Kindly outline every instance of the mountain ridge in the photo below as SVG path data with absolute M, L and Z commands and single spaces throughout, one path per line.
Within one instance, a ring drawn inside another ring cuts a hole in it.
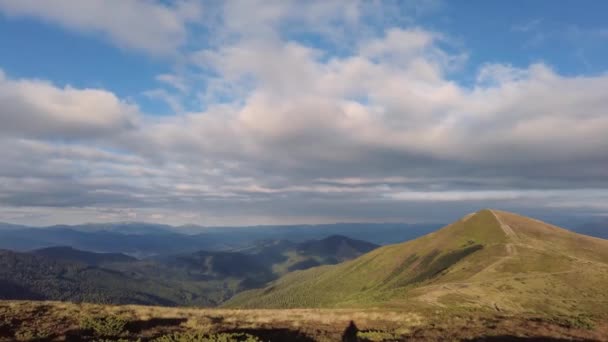
M 409 242 L 381 247 L 350 261 L 334 266 L 324 266 L 290 274 L 274 282 L 264 289 L 247 291 L 236 296 L 224 305 L 228 307 L 295 308 L 302 307 L 344 307 L 385 305 L 392 306 L 409 305 L 429 307 L 446 306 L 484 307 L 513 311 L 546 309 L 559 311 L 576 310 L 592 311 L 593 303 L 585 298 L 592 296 L 598 301 L 608 301 L 608 241 L 578 234 L 537 220 L 498 210 L 486 209 L 466 216 L 439 230 Z M 566 298 L 565 302 L 549 306 L 556 298 Z
M 137 259 L 122 253 L 98 253 L 79 250 L 69 246 L 58 246 L 54 247 L 49 247 L 31 251 L 30 253 L 41 256 L 60 260 L 76 262 L 80 262 L 91 265 L 98 265 L 103 263 L 126 262 L 136 261 Z

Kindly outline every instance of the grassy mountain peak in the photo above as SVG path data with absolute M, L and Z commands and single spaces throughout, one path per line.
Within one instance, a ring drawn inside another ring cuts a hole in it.
M 289 274 L 264 289 L 244 292 L 227 303 L 230 307 L 358 307 L 362 306 L 473 307 L 504 311 L 585 311 L 602 310 L 596 303 L 608 300 L 608 241 L 581 235 L 529 218 L 497 210 L 485 209 L 466 216 L 439 230 L 412 241 L 382 247 L 342 264 L 319 267 Z

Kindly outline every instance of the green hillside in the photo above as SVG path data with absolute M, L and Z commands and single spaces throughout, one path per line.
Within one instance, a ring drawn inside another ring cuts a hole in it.
M 333 266 L 326 266 L 291 273 L 262 289 L 241 293 L 227 303 L 227 307 L 266 308 L 327 307 L 406 307 L 481 308 L 512 312 L 601 313 L 608 310 L 608 241 L 581 235 L 529 218 L 494 210 L 482 210 L 430 234 L 409 242 L 382 247 L 353 260 Z
M 50 299 L 68 301 L 125 304 L 129 303 L 140 304 L 175 305 L 181 302 L 184 295 L 189 290 L 185 284 L 165 282 L 165 283 L 154 282 L 147 279 L 136 279 L 126 274 L 112 270 L 80 263 L 54 259 L 29 253 L 19 253 L 8 251 L 0 251 L 0 299 Z M 202 288 L 190 291 L 196 293 L 203 292 Z
M 337 235 L 333 235 L 326 238 L 317 240 L 312 240 L 296 243 L 284 240 L 265 241 L 255 246 L 240 250 L 240 253 L 243 253 L 263 264 L 267 265 L 271 265 L 271 271 L 275 277 L 281 276 L 293 271 L 308 269 L 316 266 L 337 264 L 344 261 L 351 260 L 380 246 L 364 241 L 349 238 L 345 236 Z

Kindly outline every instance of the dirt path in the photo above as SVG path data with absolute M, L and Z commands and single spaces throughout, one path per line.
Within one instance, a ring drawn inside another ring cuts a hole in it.
M 519 238 L 510 226 L 501 221 L 494 211 L 490 210 L 490 211 L 494 216 L 500 227 L 504 233 L 512 242 L 505 243 L 506 256 L 500 258 L 487 266 L 482 270 L 479 273 L 491 271 L 495 270 L 497 267 L 506 261 L 511 259 L 519 254 L 516 247 L 520 242 Z
M 514 241 L 519 241 L 519 239 L 517 235 L 510 226 L 504 223 L 494 211 L 490 210 L 490 211 L 495 218 L 499 224 L 500 227 L 503 231 L 507 237 Z M 509 250 L 513 251 L 513 249 L 511 248 L 507 248 L 508 252 Z

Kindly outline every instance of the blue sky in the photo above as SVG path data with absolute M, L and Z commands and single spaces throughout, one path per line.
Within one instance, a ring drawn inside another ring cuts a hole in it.
M 0 0 L 0 117 L 2 121 L 0 158 L 8 165 L 0 173 L 0 220 L 30 224 L 73 223 L 85 221 L 143 220 L 172 223 L 247 224 L 355 221 L 432 221 L 452 219 L 479 208 L 492 206 L 532 214 L 570 213 L 585 216 L 606 215 L 607 168 L 608 90 L 608 4 L 603 1 L 381 1 L 156 1 L 48 0 Z
M 469 55 L 465 66 L 449 76 L 466 85 L 474 79 L 476 70 L 485 63 L 504 63 L 522 67 L 543 61 L 564 75 L 595 74 L 605 72 L 608 59 L 608 35 L 605 14 L 608 10 L 608 4 L 601 1 L 591 1 L 583 5 L 576 1 L 564 1 L 557 5 L 551 1 L 517 1 L 509 2 L 487 1 L 447 2 L 431 1 L 426 5 L 428 9 L 413 11 L 409 6 L 403 5 L 404 18 L 393 25 L 404 27 L 416 26 L 448 35 L 452 49 L 461 49 Z M 67 84 L 77 87 L 95 87 L 107 89 L 124 98 L 130 98 L 139 103 L 148 114 L 171 114 L 171 110 L 161 101 L 154 101 L 145 95 L 146 91 L 160 86 L 155 76 L 170 73 L 185 66 L 173 56 L 150 55 L 144 51 L 117 46 L 101 32 L 92 33 L 65 29 L 56 23 L 29 16 L 3 15 L 0 19 L 0 40 L 3 46 L 0 62 L 4 71 L 14 77 L 25 78 L 42 78 L 63 86 Z M 209 33 L 207 28 L 195 23 L 189 29 L 192 51 L 206 46 Z M 302 41 L 313 46 L 321 43 L 314 36 Z M 178 50 L 186 55 L 188 47 L 183 46 Z M 330 54 L 333 46 L 323 46 Z M 387 23 L 374 23 L 384 29 Z M 199 110 L 194 103 L 190 110 Z M 210 3 L 202 1 L 203 8 Z M 296 35 L 287 39 L 301 38 Z M 44 55 L 44 63 L 39 59 Z

